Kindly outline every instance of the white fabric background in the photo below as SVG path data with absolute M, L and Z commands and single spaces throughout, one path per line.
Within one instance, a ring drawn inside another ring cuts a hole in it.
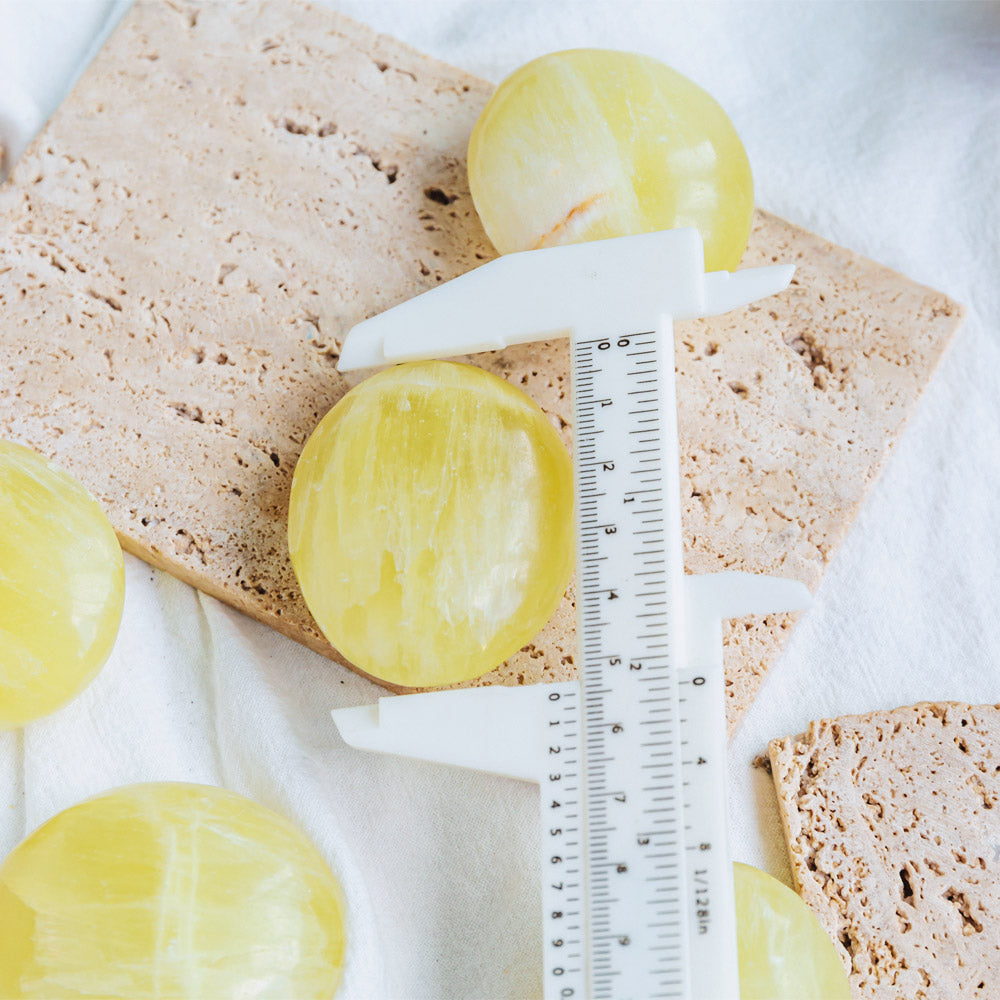
M 336 7 L 429 53 L 494 81 L 545 50 L 596 45 L 648 52 L 692 77 L 721 100 L 745 141 L 755 176 L 758 204 L 955 297 L 969 308 L 966 322 L 784 654 L 730 747 L 730 805 L 733 855 L 788 878 L 770 780 L 749 766 L 771 737 L 798 731 L 812 718 L 938 699 L 1000 702 L 1000 423 L 997 397 L 1000 344 L 1000 8 L 995 4 L 544 2 L 342 0 Z M 349 750 L 329 721 L 329 708 L 373 702 L 381 690 L 132 558 L 127 560 L 127 606 L 118 645 L 102 674 L 79 699 L 56 715 L 0 737 L 0 856 L 54 812 L 105 788 L 139 780 L 170 779 L 219 783 L 289 814 L 316 841 L 347 886 L 355 932 L 344 998 L 524 998 L 540 994 L 540 908 L 535 788 L 517 782 Z M 112 6 L 104 2 L 0 2 L 0 132 L 30 131 L 33 104 L 46 113 L 59 101 Z

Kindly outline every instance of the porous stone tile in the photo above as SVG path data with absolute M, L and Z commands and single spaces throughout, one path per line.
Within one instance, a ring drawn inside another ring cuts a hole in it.
M 353 324 L 494 257 L 469 196 L 464 160 L 467 137 L 492 87 L 334 13 L 292 1 L 279 3 L 201 4 L 150 2 L 136 4 L 0 189 L 0 433 L 41 450 L 76 474 L 102 502 L 126 549 L 340 662 L 307 613 L 288 559 L 285 530 L 291 476 L 298 454 L 317 421 L 364 373 L 341 376 L 335 368 L 343 338 Z M 756 218 L 745 264 L 788 260 L 799 268 L 792 287 L 782 295 L 721 318 L 678 325 L 676 333 L 686 561 L 691 572 L 731 569 L 784 573 L 815 586 L 958 323 L 960 309 L 945 297 L 761 211 Z M 500 374 L 532 395 L 571 443 L 567 344 L 553 341 L 465 359 Z M 735 725 L 781 650 L 791 619 L 779 616 L 731 623 L 726 632 L 729 718 Z M 533 643 L 476 683 L 527 683 L 576 675 L 572 591 Z
M 793 875 L 799 891 L 829 932 L 848 970 L 854 996 L 874 1000 L 931 1000 L 996 997 L 1000 972 L 1000 830 L 996 808 L 1000 799 L 1000 705 L 973 706 L 956 703 L 922 703 L 915 706 L 814 722 L 805 734 L 771 741 L 769 754 Z

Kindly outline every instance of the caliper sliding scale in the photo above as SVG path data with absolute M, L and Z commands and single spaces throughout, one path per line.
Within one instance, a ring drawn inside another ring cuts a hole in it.
M 578 681 L 525 686 L 472 688 L 381 698 L 377 704 L 332 712 L 342 737 L 351 746 L 489 771 L 540 783 L 545 998 L 736 1000 L 739 994 L 731 865 L 726 844 L 723 618 L 804 609 L 810 597 L 801 583 L 741 573 L 686 576 L 683 571 L 672 320 L 720 314 L 785 289 L 794 270 L 788 265 L 704 274 L 702 240 L 696 230 L 680 229 L 506 255 L 355 326 L 346 338 L 338 367 L 344 370 L 500 349 L 512 344 L 569 336 L 571 343 L 577 555 Z

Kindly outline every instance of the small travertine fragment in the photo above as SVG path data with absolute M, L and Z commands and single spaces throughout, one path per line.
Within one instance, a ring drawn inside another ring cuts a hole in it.
M 771 741 L 769 756 L 796 886 L 834 939 L 849 974 L 855 997 L 876 1000 L 995 999 L 1000 966 L 1000 809 L 1000 705 L 977 706 L 955 703 L 924 703 L 910 707 L 813 722 L 805 734 Z

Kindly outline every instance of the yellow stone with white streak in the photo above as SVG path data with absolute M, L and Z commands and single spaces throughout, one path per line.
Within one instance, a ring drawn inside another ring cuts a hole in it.
M 471 195 L 489 238 L 501 253 L 680 227 L 697 227 L 703 236 L 706 271 L 735 269 L 747 244 L 753 212 L 753 182 L 746 153 L 733 125 L 719 104 L 695 83 L 654 58 L 633 53 L 595 49 L 578 49 L 545 55 L 525 65 L 501 83 L 479 117 L 469 143 L 468 166 Z
M 121 787 L 63 811 L 24 840 L 0 866 L 0 996 L 6 999 L 116 998 L 217 1000 L 263 998 L 330 999 L 339 983 L 344 956 L 344 913 L 340 887 L 318 851 L 291 822 L 243 797 L 211 786 L 158 783 Z
M 572 471 L 568 451 L 540 408 L 525 394 L 499 378 L 471 365 L 432 361 L 400 365 L 378 373 L 353 389 L 326 415 L 308 441 L 295 470 L 290 501 L 289 544 L 293 565 L 309 609 L 330 642 L 363 672 L 401 686 L 437 686 L 473 678 L 500 664 L 533 637 L 554 611 L 568 583 L 574 561 Z
M 740 989 L 741 1000 L 852 1000 L 848 978 L 832 942 L 816 916 L 797 893 L 763 871 L 738 862 L 734 867 Z
M 124 594 L 124 570 L 121 550 L 114 532 L 98 503 L 71 475 L 30 449 L 0 440 L 0 728 L 19 726 L 53 711 L 78 694 L 97 673 L 111 652 L 121 619 Z

